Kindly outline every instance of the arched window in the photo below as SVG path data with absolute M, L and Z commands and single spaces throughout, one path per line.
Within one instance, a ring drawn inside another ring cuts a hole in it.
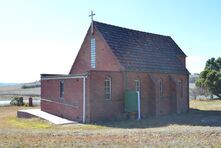
M 163 81 L 161 80 L 159 80 L 159 84 L 160 92 L 160 96 L 163 96 Z
M 104 84 L 105 98 L 107 100 L 111 100 L 111 78 L 110 77 L 106 77 L 105 80 Z
M 141 87 L 140 80 L 135 80 L 135 89 L 136 91 L 140 91 L 141 89 Z
M 181 98 L 182 96 L 183 98 L 183 91 L 182 80 L 178 80 L 178 85 Z

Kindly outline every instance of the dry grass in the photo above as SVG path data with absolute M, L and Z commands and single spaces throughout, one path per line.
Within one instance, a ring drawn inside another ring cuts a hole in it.
M 221 100 L 192 100 L 190 104 L 191 109 L 192 108 L 195 108 L 203 110 L 221 110 Z
M 166 116 L 155 118 L 144 119 L 140 121 L 129 121 L 107 122 L 96 124 L 76 124 L 55 126 L 45 121 L 38 119 L 19 119 L 15 118 L 18 107 L 0 107 L 0 147 L 221 147 L 221 101 L 191 101 L 190 105 L 192 108 L 190 112 L 186 114 Z

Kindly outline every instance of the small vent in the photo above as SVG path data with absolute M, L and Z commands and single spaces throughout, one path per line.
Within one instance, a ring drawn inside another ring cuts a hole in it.
M 91 38 L 91 68 L 96 68 L 96 45 L 95 38 Z

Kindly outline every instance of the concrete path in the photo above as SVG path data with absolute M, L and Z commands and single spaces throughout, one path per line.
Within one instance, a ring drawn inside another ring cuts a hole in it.
M 56 116 L 40 110 L 41 109 L 29 109 L 25 110 L 20 110 L 18 111 L 21 115 L 22 113 L 27 114 L 27 113 L 33 116 L 34 116 L 47 120 L 52 123 L 57 125 L 64 124 L 69 124 L 78 123 L 74 121 L 73 121 L 63 118 Z

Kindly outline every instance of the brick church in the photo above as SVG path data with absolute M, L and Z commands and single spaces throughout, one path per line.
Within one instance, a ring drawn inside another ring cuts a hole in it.
M 127 113 L 125 109 L 125 91 L 139 91 L 140 95 L 140 112 L 141 118 L 146 118 L 150 116 L 157 116 L 175 113 L 181 113 L 189 111 L 189 89 L 188 87 L 189 73 L 186 67 L 186 55 L 179 47 L 170 36 L 159 35 L 116 26 L 98 22 L 92 21 L 76 58 L 70 70 L 69 74 L 64 75 L 50 74 L 41 74 L 41 110 L 65 118 L 81 122 L 92 122 L 102 120 L 114 120 Z

